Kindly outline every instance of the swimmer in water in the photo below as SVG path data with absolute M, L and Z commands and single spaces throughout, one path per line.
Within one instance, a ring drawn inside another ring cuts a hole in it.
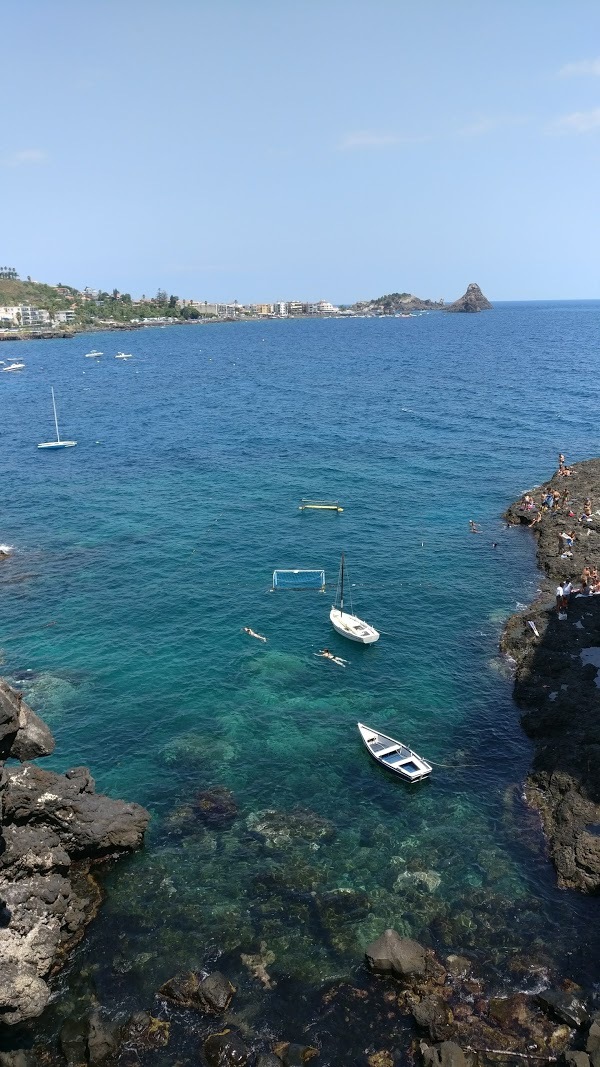
M 315 655 L 322 658 L 326 658 L 330 660 L 338 665 L 345 667 L 348 662 L 340 657 L 336 657 L 331 651 L 326 648 L 318 651 Z
M 262 641 L 267 643 L 267 638 L 264 636 L 257 633 L 248 627 L 243 627 L 243 632 L 254 638 Z
M 480 533 L 482 532 L 477 523 L 473 520 L 469 520 L 469 524 L 470 532 L 475 533 Z

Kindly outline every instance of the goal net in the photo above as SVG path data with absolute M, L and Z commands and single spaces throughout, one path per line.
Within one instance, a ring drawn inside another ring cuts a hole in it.
M 321 569 L 276 569 L 273 573 L 273 589 L 305 589 L 325 591 L 325 572 Z

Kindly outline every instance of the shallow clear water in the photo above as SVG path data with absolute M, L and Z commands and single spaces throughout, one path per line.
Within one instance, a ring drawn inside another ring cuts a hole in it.
M 146 851 L 120 865 L 110 877 L 108 902 L 79 952 L 75 970 L 94 961 L 97 990 L 104 1004 L 144 1004 L 163 979 L 220 951 L 243 972 L 239 953 L 256 953 L 264 941 L 284 1000 L 287 980 L 315 985 L 356 965 L 365 943 L 388 925 L 444 948 L 473 951 L 504 974 L 523 953 L 586 980 L 592 975 L 597 944 L 573 958 L 572 946 L 597 915 L 597 902 L 556 890 L 535 819 L 521 809 L 520 788 L 531 757 L 497 647 L 503 620 L 538 587 L 533 545 L 527 534 L 503 528 L 501 512 L 518 493 L 551 473 L 560 449 L 573 461 L 597 454 L 599 303 L 505 304 L 477 317 L 434 314 L 408 319 L 244 323 L 147 330 L 130 336 L 131 362 L 115 361 L 121 335 L 1 345 L 0 358 L 19 354 L 28 365 L 22 375 L 0 375 L 3 494 L 0 540 L 17 547 L 13 561 L 2 565 L 0 615 L 3 673 L 19 682 L 55 731 L 58 748 L 51 767 L 88 763 L 101 790 L 146 804 L 154 815 Z M 397 736 L 436 764 L 431 780 L 411 789 L 376 767 L 362 747 L 355 726 L 358 719 Z M 328 617 L 342 548 L 346 554 L 356 611 L 383 632 L 378 645 L 354 646 L 333 633 Z M 227 830 L 207 829 L 186 809 L 198 791 L 218 784 L 234 790 L 239 815 Z M 309 820 L 269 846 L 256 832 L 257 811 L 293 812 L 299 806 L 331 821 L 324 838 Z M 324 567 L 328 592 L 269 591 L 274 567 Z M 50 384 L 56 391 L 62 434 L 79 441 L 76 449 L 44 454 L 34 446 L 52 435 Z M 304 496 L 341 499 L 344 514 L 299 512 Z M 324 645 L 350 660 L 346 670 L 313 656 Z M 265 646 L 240 632 L 246 624 L 269 638 Z M 106 353 L 98 362 L 82 358 L 92 344 Z M 469 534 L 470 517 L 482 524 L 481 536 Z

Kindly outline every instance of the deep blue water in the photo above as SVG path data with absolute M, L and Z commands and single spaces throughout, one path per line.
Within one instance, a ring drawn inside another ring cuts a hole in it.
M 388 925 L 442 947 L 476 952 L 505 974 L 521 953 L 589 980 L 595 949 L 572 958 L 572 946 L 597 914 L 597 902 L 557 890 L 536 822 L 521 809 L 520 788 L 531 757 L 497 647 L 503 620 L 538 588 L 533 543 L 526 533 L 504 528 L 500 513 L 517 494 L 552 473 L 559 450 L 571 461 L 597 455 L 600 302 L 504 304 L 481 316 L 431 314 L 417 318 L 264 322 L 181 327 L 1 345 L 0 358 L 18 355 L 27 363 L 22 374 L 0 374 L 1 541 L 15 546 L 15 557 L 0 570 L 0 639 L 6 676 L 18 680 L 56 733 L 57 750 L 50 767 L 89 764 L 101 790 L 148 805 L 154 816 L 146 850 L 111 874 L 109 899 L 79 953 L 77 967 L 95 959 L 97 991 L 104 1004 L 143 1003 L 171 973 L 223 950 L 233 962 L 265 945 L 275 958 L 269 973 L 314 986 L 357 965 L 365 943 Z M 354 726 L 359 719 L 406 741 L 437 765 L 430 780 L 412 791 L 371 763 Z M 346 553 L 356 611 L 382 631 L 380 643 L 367 649 L 334 635 L 327 618 L 342 549 Z M 334 840 L 293 836 L 268 847 L 252 832 L 262 809 L 291 812 L 299 806 L 333 821 Z M 240 812 L 227 831 L 203 828 L 185 808 L 199 790 L 217 784 L 232 789 Z M 324 567 L 328 592 L 270 592 L 273 567 Z M 41 453 L 35 444 L 52 436 L 50 385 L 55 387 L 62 435 L 79 441 L 76 449 Z M 313 901 L 344 889 L 353 905 L 309 922 Z M 340 499 L 344 514 L 299 512 L 304 496 Z M 350 661 L 343 670 L 312 655 L 326 645 Z M 246 624 L 269 637 L 265 646 L 240 632 Z M 112 358 L 120 346 L 135 354 L 127 363 Z M 83 357 L 92 346 L 106 353 L 98 362 Z M 482 524 L 482 535 L 469 534 L 470 517 Z

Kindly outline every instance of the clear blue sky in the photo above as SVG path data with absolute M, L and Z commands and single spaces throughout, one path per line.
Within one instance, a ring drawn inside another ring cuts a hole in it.
M 501 2 L 364 0 L 24 0 L 2 6 L 3 133 L 0 143 L 0 260 L 37 279 L 153 295 L 159 286 L 186 298 L 248 301 L 321 297 L 341 303 L 403 289 L 425 297 L 453 299 L 475 280 L 491 299 L 600 298 L 600 5 L 597 0 L 505 0 Z

